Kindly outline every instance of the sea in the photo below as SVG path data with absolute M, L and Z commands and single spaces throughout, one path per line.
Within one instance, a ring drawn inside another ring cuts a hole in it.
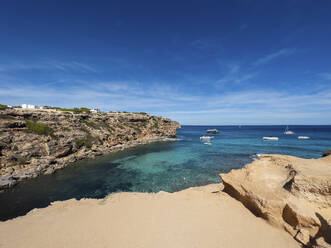
M 315 126 L 293 125 L 288 128 L 295 133 L 289 136 L 284 134 L 285 126 L 183 126 L 177 132 L 178 142 L 161 142 L 139 146 L 94 159 L 79 161 L 51 175 L 43 175 L 36 178 L 22 182 L 8 191 L 0 194 L 0 220 L 3 221 L 24 215 L 33 209 L 45 207 L 55 201 L 61 201 L 73 198 L 79 199 L 86 198 L 103 198 L 114 192 L 157 192 L 161 191 L 174 192 L 195 186 L 199 186 L 222 182 L 218 174 L 228 172 L 232 169 L 238 169 L 253 161 L 260 154 L 283 154 L 292 155 L 304 158 L 319 158 L 325 150 L 331 149 L 331 126 Z M 214 136 L 209 145 L 199 139 L 206 134 L 206 129 L 219 129 L 219 134 L 208 134 Z M 262 136 L 274 136 L 279 137 L 279 141 L 263 141 Z M 310 136 L 309 140 L 299 140 L 297 136 Z

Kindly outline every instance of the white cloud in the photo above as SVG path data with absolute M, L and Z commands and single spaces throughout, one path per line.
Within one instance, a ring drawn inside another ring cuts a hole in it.
M 187 123 L 194 124 L 259 124 L 331 124 L 331 116 L 327 113 L 331 113 L 331 90 L 313 94 L 294 94 L 286 92 L 259 90 L 261 91 L 245 91 L 210 97 L 197 109 L 187 108 L 184 110 L 164 111 L 163 114 L 178 120 L 183 120 Z
M 259 66 L 267 63 L 273 60 L 283 56 L 287 56 L 292 54 L 296 51 L 293 49 L 291 49 L 285 48 L 278 51 L 264 56 L 258 59 L 254 62 L 253 61 L 253 66 Z
M 73 81 L 66 79 L 59 80 L 61 87 L 56 83 L 34 84 L 5 75 L 0 75 L 0 103 L 14 105 L 26 103 L 67 107 L 81 106 L 92 107 L 97 107 L 105 111 L 112 110 L 141 111 L 167 116 L 186 124 L 279 124 L 283 123 L 294 124 L 331 124 L 331 118 L 330 114 L 331 110 L 331 91 L 327 88 L 318 92 L 301 94 L 297 92 L 293 93 L 286 91 L 259 89 L 261 90 L 239 90 L 235 92 L 224 92 L 208 90 L 209 94 L 194 90 L 190 91 L 189 87 L 181 88 L 180 84 L 169 84 L 157 82 L 144 83 L 137 81 L 90 81 L 77 79 Z M 237 83 L 246 82 L 255 75 L 241 73 L 240 65 L 232 65 L 229 69 L 223 83 Z
M 230 65 L 228 66 L 229 70 L 222 78 L 216 81 L 216 85 L 219 86 L 225 86 L 229 84 L 239 84 L 243 82 L 248 81 L 256 76 L 257 73 L 243 73 L 239 70 L 242 68 L 238 65 Z

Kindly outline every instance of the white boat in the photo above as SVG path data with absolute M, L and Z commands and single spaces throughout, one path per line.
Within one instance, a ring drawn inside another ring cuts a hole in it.
M 216 134 L 220 132 L 216 129 L 209 129 L 205 131 L 207 132 L 205 133 L 213 133 Z
M 255 155 L 251 155 L 250 158 L 254 160 L 254 161 L 260 158 L 261 154 L 253 154 Z
M 211 145 L 213 144 L 209 141 L 208 141 L 203 144 L 207 145 Z
M 310 137 L 308 136 L 298 136 L 298 139 L 310 139 Z
M 276 137 L 263 137 L 263 140 L 269 140 L 276 141 L 280 138 Z
M 294 132 L 289 130 L 288 126 L 287 126 L 284 132 L 284 134 L 289 135 L 294 134 Z
M 202 136 L 201 135 L 200 140 L 205 140 L 209 141 L 215 137 L 212 136 Z

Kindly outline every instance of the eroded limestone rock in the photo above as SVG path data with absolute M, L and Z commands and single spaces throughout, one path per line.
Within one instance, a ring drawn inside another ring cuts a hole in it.
M 220 175 L 223 181 L 224 187 L 224 191 L 240 201 L 257 216 L 265 219 L 273 225 L 284 229 L 290 233 L 295 239 L 305 245 L 310 245 L 331 246 L 331 156 L 324 157 L 319 159 L 303 159 L 290 156 L 280 155 L 262 155 L 259 159 L 239 170 L 233 170 L 229 173 Z
M 49 174 L 68 165 L 68 164 L 81 159 L 91 158 L 117 150 L 116 145 L 122 145 L 121 149 L 138 144 L 144 144 L 152 141 L 165 140 L 176 135 L 176 129 L 180 128 L 179 123 L 170 120 L 166 118 L 153 116 L 143 113 L 103 113 L 93 114 L 51 110 L 8 109 L 4 110 L 0 110 L 0 176 L 7 176 L 0 179 L 0 190 L 9 188 L 21 180 L 38 176 L 40 174 Z M 42 124 L 48 128 L 48 133 L 42 134 L 29 130 L 28 122 Z M 10 169 L 9 178 L 7 175 Z

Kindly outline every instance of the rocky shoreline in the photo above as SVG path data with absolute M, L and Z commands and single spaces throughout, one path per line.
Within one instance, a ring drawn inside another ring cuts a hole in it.
M 239 201 L 255 215 L 264 219 L 274 226 L 286 230 L 291 236 L 305 247 L 331 247 L 331 154 L 318 159 L 304 159 L 291 156 L 281 155 L 269 155 L 261 155 L 259 159 L 239 170 L 233 170 L 226 174 L 220 174 L 224 187 L 224 191 Z
M 96 246 L 94 242 L 96 233 L 102 234 L 97 239 L 101 246 L 127 247 L 157 247 L 161 244 L 166 244 L 159 247 L 176 247 L 177 243 L 184 247 L 193 247 L 197 244 L 201 247 L 237 247 L 272 247 L 293 247 L 326 248 L 331 246 L 331 155 L 316 159 L 305 159 L 284 155 L 272 155 L 266 154 L 242 168 L 220 175 L 223 183 L 191 188 L 179 192 L 171 193 L 164 192 L 152 193 L 114 193 L 103 199 L 82 199 L 78 201 L 74 199 L 53 203 L 45 208 L 32 210 L 26 215 L 0 223 L 1 240 L 6 247 L 57 247 L 59 239 L 70 247 L 87 247 Z M 135 142 L 114 146 L 114 151 L 135 145 Z M 163 235 L 152 235 L 155 231 Z M 80 237 L 86 237 L 86 244 Z M 77 226 L 73 230 L 70 226 Z M 40 237 L 47 237 L 41 241 Z
M 7 109 L 5 110 L 0 110 L 0 192 L 13 186 L 23 180 L 36 177 L 42 174 L 50 174 L 69 165 L 78 160 L 87 159 L 125 149 L 130 147 L 153 142 L 168 141 L 172 141 L 176 140 L 176 130 L 180 127 L 179 123 L 172 121 L 167 118 L 152 116 L 144 113 L 74 113 L 65 111 L 47 110 Z

